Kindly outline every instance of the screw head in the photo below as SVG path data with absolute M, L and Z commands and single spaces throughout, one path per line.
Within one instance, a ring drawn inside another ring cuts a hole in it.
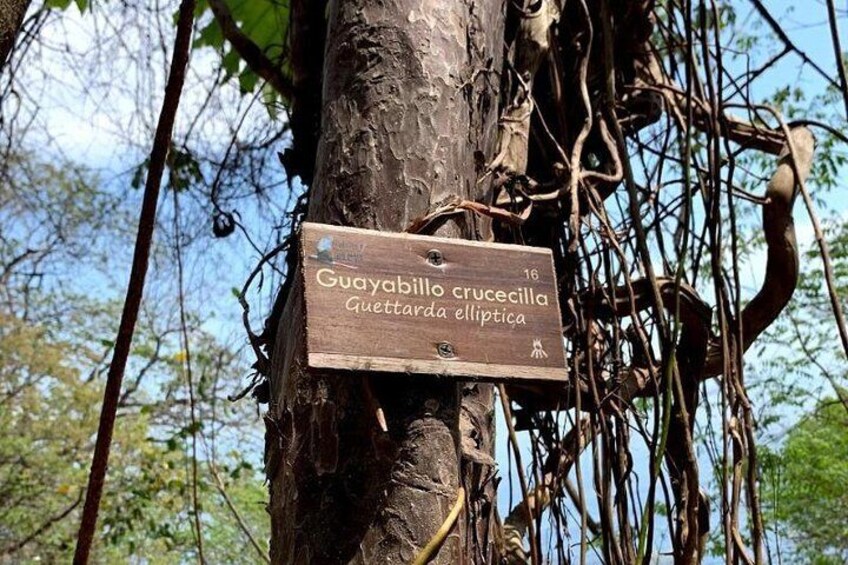
M 448 359 L 449 358 L 453 358 L 455 355 L 455 351 L 453 345 L 447 342 L 442 342 L 437 345 L 437 352 L 440 357 Z
M 441 251 L 436 249 L 432 249 L 427 252 L 427 259 L 432 265 L 437 266 L 441 266 L 444 262 L 444 257 Z

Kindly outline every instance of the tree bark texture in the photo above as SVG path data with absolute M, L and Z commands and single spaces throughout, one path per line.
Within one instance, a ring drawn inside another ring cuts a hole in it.
M 331 374 L 305 371 L 302 289 L 295 281 L 282 316 L 271 361 L 271 401 L 267 417 L 266 470 L 270 482 L 272 530 L 271 553 L 273 563 L 406 563 L 415 558 L 446 519 L 462 483 L 467 493 L 465 511 L 432 563 L 488 562 L 494 541 L 489 531 L 494 522 L 493 459 L 493 394 L 491 385 L 457 385 L 456 381 L 433 377 L 366 373 Z M 389 231 L 403 231 L 412 221 L 453 198 L 483 199 L 485 188 L 478 180 L 481 163 L 491 157 L 496 139 L 499 83 L 503 46 L 504 0 L 385 0 L 342 0 L 331 3 L 324 59 L 321 128 L 307 220 Z M 477 239 L 489 230 L 474 216 L 458 216 L 438 229 L 440 236 Z M 378 404 L 384 410 L 389 432 L 382 432 L 374 413 Z
M 31 1 L 29 0 L 0 0 L 0 70 L 1 72 L 13 47 L 25 14 Z

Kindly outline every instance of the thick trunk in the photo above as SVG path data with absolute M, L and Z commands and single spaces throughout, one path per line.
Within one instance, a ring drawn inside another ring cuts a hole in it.
M 30 3 L 30 0 L 0 0 L 0 70 L 1 72 L 6 62 L 7 58 L 13 47 L 25 14 Z
M 495 494 L 480 487 L 489 476 L 493 443 L 491 386 L 458 386 L 453 380 L 369 373 L 323 374 L 304 371 L 302 291 L 296 282 L 286 304 L 272 358 L 266 461 L 271 492 L 272 558 L 275 563 L 407 563 L 417 555 L 443 523 L 463 482 L 467 492 L 465 511 L 433 563 L 486 561 L 492 539 L 488 534 Z M 325 54 L 322 121 L 308 220 L 397 232 L 450 197 L 482 198 L 476 165 L 491 156 L 495 139 L 503 34 L 503 0 L 424 1 L 392 0 L 378 3 L 361 0 L 348 0 L 331 3 Z M 441 227 L 439 236 L 477 238 L 488 229 L 474 217 L 462 217 Z M 389 433 L 382 433 L 374 413 L 375 401 L 384 409 Z

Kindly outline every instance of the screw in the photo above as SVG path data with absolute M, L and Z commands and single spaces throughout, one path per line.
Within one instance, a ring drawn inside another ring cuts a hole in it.
M 455 353 L 453 345 L 447 342 L 442 342 L 437 345 L 437 351 L 440 357 L 445 358 L 453 358 L 455 355 Z
M 430 263 L 435 266 L 441 266 L 444 262 L 444 257 L 441 251 L 434 249 L 427 252 L 427 258 Z

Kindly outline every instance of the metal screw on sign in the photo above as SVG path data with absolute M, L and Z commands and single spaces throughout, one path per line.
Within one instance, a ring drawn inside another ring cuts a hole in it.
M 427 258 L 430 263 L 435 266 L 441 266 L 444 262 L 444 257 L 441 251 L 434 249 L 427 252 Z
M 455 355 L 455 353 L 453 345 L 447 342 L 442 342 L 437 345 L 437 351 L 440 357 L 445 358 L 453 358 Z

